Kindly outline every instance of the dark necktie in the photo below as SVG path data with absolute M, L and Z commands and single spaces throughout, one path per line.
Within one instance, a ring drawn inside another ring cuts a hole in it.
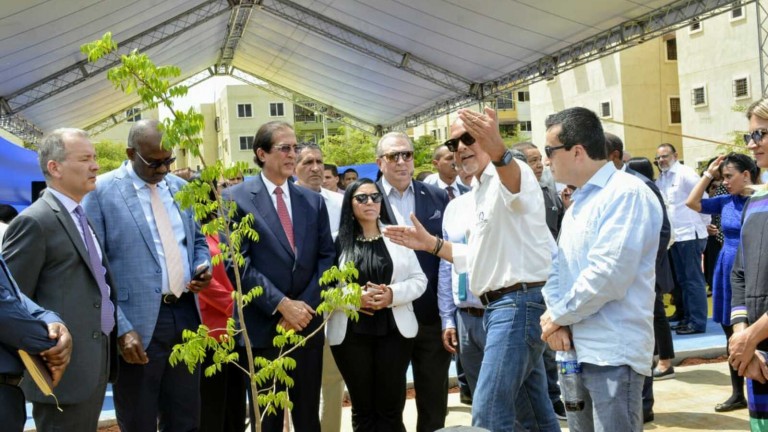
M 455 197 L 454 190 L 453 186 L 448 186 L 444 189 L 446 189 L 449 199 L 449 201 L 454 199 Z
M 99 257 L 89 226 L 86 216 L 81 206 L 75 207 L 75 213 L 78 217 L 79 223 L 82 229 L 84 242 L 88 251 L 90 265 L 100 290 L 101 294 L 101 324 L 103 333 L 109 335 L 115 326 L 114 311 L 114 306 L 109 297 L 109 290 L 105 278 L 105 270 Z
M 295 250 L 294 236 L 291 219 L 288 211 L 287 206 L 283 198 L 283 191 L 281 187 L 275 187 L 274 194 L 276 195 L 277 211 L 279 219 L 287 237 L 292 250 Z

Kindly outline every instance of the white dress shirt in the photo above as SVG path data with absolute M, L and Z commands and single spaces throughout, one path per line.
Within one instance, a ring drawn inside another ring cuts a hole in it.
M 470 289 L 475 296 L 523 282 L 529 283 L 546 281 L 551 264 L 554 242 L 546 224 L 543 195 L 534 173 L 526 163 L 513 160 L 521 170 L 521 188 L 519 193 L 512 193 L 502 184 L 495 167 L 489 163 L 478 181 L 473 181 L 474 212 L 470 215 L 471 221 L 467 246 L 455 243 L 453 251 L 454 265 L 458 273 L 470 272 Z
M 320 194 L 323 196 L 329 218 L 331 232 L 333 240 L 335 241 L 338 234 L 340 222 L 340 214 L 343 201 L 343 195 L 323 188 L 321 188 Z
M 415 194 L 412 181 L 402 194 L 387 181 L 383 176 L 381 180 L 384 192 L 387 197 L 391 207 L 395 215 L 398 225 L 412 226 L 410 216 L 411 212 L 415 214 Z
M 706 225 L 710 223 L 711 217 L 707 215 L 702 215 L 688 208 L 685 203 L 691 191 L 700 180 L 700 176 L 692 168 L 675 161 L 667 172 L 662 172 L 656 181 L 667 207 L 668 217 L 673 229 L 675 242 L 699 239 L 706 239 L 708 235 Z M 708 194 L 704 193 L 703 198 L 707 198 Z
M 270 198 L 275 209 L 277 210 L 277 198 L 274 192 L 278 186 L 269 180 L 262 172 L 261 177 L 269 194 Z M 288 186 L 288 181 L 286 180 L 280 187 L 283 192 L 283 199 L 286 205 L 290 219 L 292 220 L 292 211 L 290 194 L 290 190 Z

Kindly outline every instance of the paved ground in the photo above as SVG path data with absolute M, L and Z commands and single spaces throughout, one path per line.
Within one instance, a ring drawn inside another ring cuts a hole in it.
M 654 421 L 645 425 L 645 430 L 654 431 L 736 431 L 749 431 L 748 410 L 741 410 L 728 413 L 715 413 L 713 407 L 727 398 L 730 394 L 730 384 L 726 362 L 676 367 L 676 378 L 654 383 L 654 389 L 656 401 Z M 449 394 L 449 413 L 445 426 L 466 425 L 471 424 L 471 407 L 459 403 L 458 393 Z M 404 415 L 407 431 L 415 431 L 416 417 L 415 400 L 408 399 Z M 344 408 L 342 432 L 352 431 L 351 422 L 351 408 Z M 561 422 L 564 431 L 568 430 L 565 422 Z

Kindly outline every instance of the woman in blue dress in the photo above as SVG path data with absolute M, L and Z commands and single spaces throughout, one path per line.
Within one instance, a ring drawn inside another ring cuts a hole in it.
M 742 211 L 752 189 L 748 187 L 758 182 L 758 168 L 751 158 L 742 154 L 732 153 L 726 156 L 720 156 L 711 163 L 696 186 L 691 192 L 685 204 L 693 210 L 705 214 L 721 216 L 721 226 L 724 242 L 715 266 L 712 285 L 713 321 L 721 325 L 728 340 L 734 332 L 730 320 L 732 295 L 730 277 L 740 239 Z M 715 412 L 724 412 L 746 408 L 747 404 L 744 394 L 744 378 L 738 375 L 738 371 L 729 365 L 732 388 L 732 394 L 726 401 L 715 406 Z M 719 172 L 723 183 L 729 194 L 706 199 L 701 198 L 712 180 Z

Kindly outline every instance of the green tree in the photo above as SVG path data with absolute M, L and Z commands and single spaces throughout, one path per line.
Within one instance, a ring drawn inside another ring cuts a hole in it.
M 180 76 L 180 69 L 173 66 L 156 66 L 147 55 L 134 50 L 128 55 L 121 55 L 121 64 L 108 71 L 107 76 L 116 88 L 127 94 L 136 93 L 144 105 L 151 109 L 163 104 L 173 114 L 160 125 L 163 132 L 162 146 L 167 149 L 183 149 L 200 158 L 203 168 L 200 174 L 201 181 L 188 184 L 174 197 L 183 209 L 191 209 L 197 221 L 203 223 L 200 230 L 207 235 L 222 235 L 226 242 L 218 244 L 222 254 L 210 258 L 213 266 L 227 260 L 232 263 L 235 277 L 234 308 L 240 322 L 244 322 L 244 307 L 263 291 L 261 287 L 242 287 L 239 272 L 246 260 L 239 251 L 243 240 L 258 241 L 258 234 L 252 227 L 253 215 L 247 215 L 237 222 L 233 220 L 237 208 L 234 203 L 222 200 L 213 183 L 216 179 L 234 177 L 246 170 L 247 164 L 240 162 L 226 168 L 221 161 L 207 163 L 201 154 L 203 116 L 192 108 L 187 111 L 174 110 L 172 99 L 187 94 L 186 86 L 171 86 L 171 80 Z M 209 330 L 204 324 L 195 330 L 185 330 L 182 336 L 185 342 L 174 347 L 169 361 L 173 365 L 184 363 L 191 372 L 210 354 L 214 363 L 203 371 L 207 377 L 219 372 L 225 363 L 234 364 L 249 376 L 251 392 L 257 397 L 252 401 L 256 430 L 261 431 L 262 415 L 293 407 L 286 391 L 277 391 L 278 382 L 290 388 L 294 383 L 288 372 L 296 367 L 296 363 L 289 355 L 324 328 L 332 314 L 342 312 L 352 319 L 357 319 L 357 310 L 360 305 L 361 287 L 355 283 L 357 271 L 350 261 L 340 268 L 333 267 L 324 273 L 320 282 L 329 288 L 321 293 L 323 301 L 315 310 L 325 317 L 322 325 L 306 338 L 278 325 L 273 345 L 281 350 L 278 357 L 272 361 L 259 357 L 254 357 L 246 327 L 236 328 L 234 318 L 229 318 L 226 327 L 226 336 L 218 340 L 209 336 Z M 107 32 L 100 40 L 82 46 L 81 50 L 92 63 L 116 51 L 118 46 Z M 247 369 L 237 364 L 238 355 L 234 350 L 236 338 L 242 338 L 246 347 Z M 209 199 L 212 191 L 216 199 Z
M 320 140 L 320 145 L 322 149 L 325 162 L 342 166 L 375 162 L 376 157 L 375 152 L 375 142 L 373 136 L 362 131 L 344 126 L 340 126 L 336 134 L 330 135 Z
M 96 153 L 97 161 L 100 167 L 99 174 L 105 173 L 113 170 L 119 167 L 126 158 L 126 145 L 122 143 L 106 140 L 94 143 Z
M 425 171 L 434 171 L 434 166 L 431 164 L 435 149 L 441 144 L 438 144 L 436 138 L 430 134 L 426 135 L 422 135 L 414 141 L 414 169 L 416 174 Z

